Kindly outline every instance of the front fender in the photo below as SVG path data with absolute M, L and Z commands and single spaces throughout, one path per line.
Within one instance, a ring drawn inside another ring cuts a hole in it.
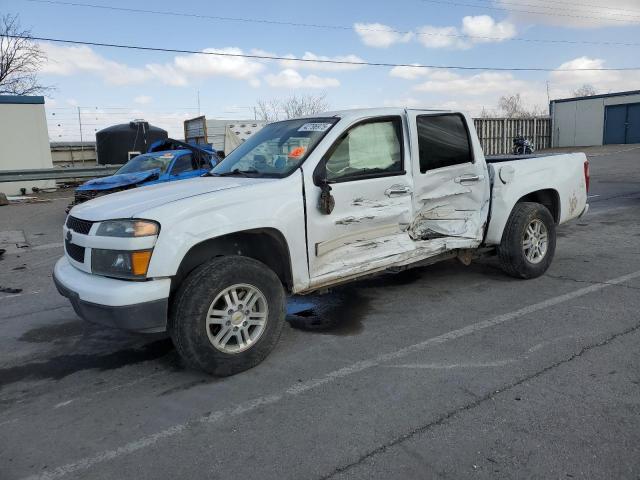
M 299 171 L 284 179 L 267 180 L 246 188 L 235 188 L 189 198 L 139 213 L 139 217 L 159 221 L 161 228 L 148 271 L 148 277 L 172 277 L 177 273 L 182 260 L 192 247 L 207 240 L 225 235 L 249 230 L 271 228 L 281 233 L 287 242 L 291 256 L 292 280 L 296 287 L 308 284 L 308 272 L 306 256 L 305 221 L 301 176 Z

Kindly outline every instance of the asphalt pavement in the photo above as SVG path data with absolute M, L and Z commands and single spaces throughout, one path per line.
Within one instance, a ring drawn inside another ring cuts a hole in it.
M 360 281 L 319 296 L 291 298 L 287 326 L 275 351 L 258 367 L 233 377 L 218 379 L 184 368 L 170 341 L 161 336 L 134 335 L 81 322 L 51 283 L 51 268 L 62 253 L 61 227 L 68 195 L 64 192 L 46 197 L 50 201 L 0 207 L 0 246 L 7 249 L 0 262 L 0 479 L 87 479 L 259 478 L 263 479 L 388 478 L 640 478 L 640 148 L 621 146 L 589 149 L 592 179 L 589 215 L 560 227 L 556 257 L 546 276 L 525 282 L 513 279 L 500 272 L 495 258 L 485 258 L 466 267 L 455 261 Z

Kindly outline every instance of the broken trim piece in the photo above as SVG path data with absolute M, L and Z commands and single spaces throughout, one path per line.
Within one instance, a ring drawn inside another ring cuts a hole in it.
M 324 242 L 320 242 L 315 245 L 316 256 L 321 256 L 340 247 L 360 241 L 364 241 L 373 240 L 383 236 L 395 234 L 401 232 L 400 225 L 396 223 L 379 226 L 366 230 L 343 235 Z

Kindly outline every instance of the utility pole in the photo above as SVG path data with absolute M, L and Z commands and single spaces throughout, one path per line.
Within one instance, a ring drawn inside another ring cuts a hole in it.
M 200 97 L 199 88 L 197 91 L 197 102 L 198 112 L 198 116 L 200 116 Z
M 546 89 L 548 101 L 547 104 L 550 104 L 550 100 L 549 87 L 549 82 L 547 79 L 546 84 Z
M 82 128 L 81 113 L 80 106 L 77 107 L 78 117 L 79 127 L 80 139 L 81 157 L 82 161 L 82 165 L 84 166 L 84 162 L 85 160 L 83 150 L 83 135 Z

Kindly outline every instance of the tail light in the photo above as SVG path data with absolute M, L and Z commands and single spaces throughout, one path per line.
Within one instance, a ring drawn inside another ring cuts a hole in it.
M 590 171 L 589 162 L 585 160 L 584 165 L 584 175 L 586 190 L 587 194 L 589 192 L 590 184 Z

